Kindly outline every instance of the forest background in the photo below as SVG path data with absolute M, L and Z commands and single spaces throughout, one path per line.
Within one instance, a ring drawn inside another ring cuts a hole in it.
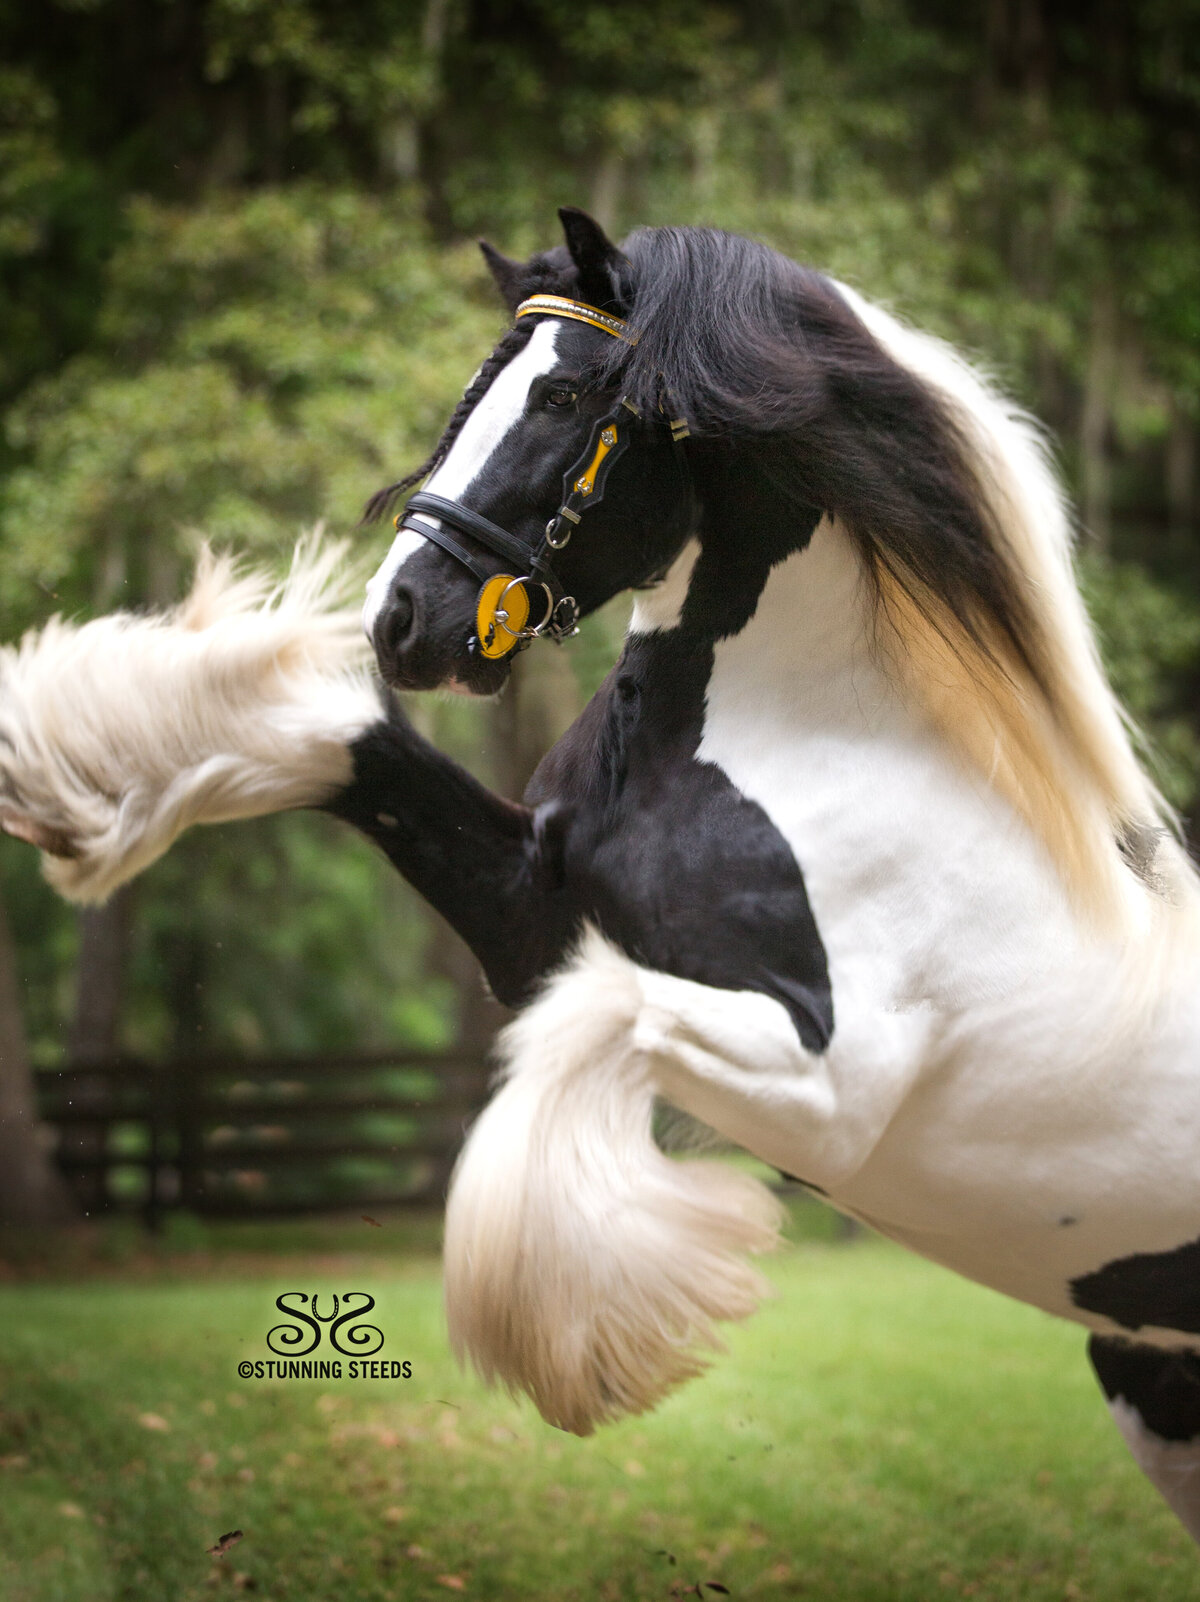
M 420 461 L 503 321 L 472 239 L 483 234 L 514 255 L 554 242 L 557 204 L 583 204 L 617 235 L 638 224 L 706 222 L 750 233 L 843 279 L 969 351 L 1045 423 L 1080 510 L 1080 570 L 1117 688 L 1151 739 L 1157 773 L 1195 843 L 1200 836 L 1200 566 L 1196 453 L 1200 406 L 1200 0 L 980 0 L 756 0 L 0 0 L 0 637 L 11 641 L 58 610 L 74 617 L 174 601 L 183 592 L 199 536 L 282 566 L 299 530 L 321 519 L 372 562 L 388 532 L 355 527 L 364 498 Z M 368 847 L 317 815 L 198 831 L 108 907 L 79 917 L 47 892 L 28 848 L 0 843 L 0 1215 L 30 1213 L 35 1181 L 7 1138 L 22 1128 L 27 1065 L 135 1052 L 149 1056 L 479 1042 L 493 1023 L 470 957 Z M 583 703 L 617 647 L 623 616 L 619 603 L 568 650 L 528 652 L 507 695 L 491 706 L 415 704 L 421 726 L 499 789 L 517 794 L 535 759 Z

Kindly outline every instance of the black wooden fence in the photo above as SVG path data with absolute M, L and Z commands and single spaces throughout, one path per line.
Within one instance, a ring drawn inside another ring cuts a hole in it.
M 293 1058 L 200 1058 L 159 1064 L 127 1058 L 38 1071 L 41 1116 L 56 1133 L 56 1156 L 86 1212 L 141 1211 L 153 1225 L 166 1209 L 181 1207 L 206 1215 L 275 1214 L 341 1207 L 358 1208 L 440 1200 L 467 1126 L 486 1098 L 487 1066 L 479 1056 L 407 1050 Z

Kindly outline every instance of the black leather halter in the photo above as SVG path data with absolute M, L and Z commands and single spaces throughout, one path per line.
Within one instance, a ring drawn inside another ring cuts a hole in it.
M 602 501 L 608 475 L 627 447 L 640 412 L 625 396 L 594 425 L 585 452 L 564 475 L 562 502 L 536 543 L 526 541 L 458 502 L 423 490 L 412 496 L 394 526 L 422 535 L 467 568 L 482 584 L 477 610 L 478 632 L 468 648 L 489 656 L 503 656 L 545 633 L 559 641 L 576 632 L 580 609 L 574 597 L 566 594 L 553 569 L 553 555 L 567 544 L 586 510 Z M 537 295 L 519 305 L 516 317 L 534 314 L 561 316 L 586 323 L 633 344 L 637 337 L 623 321 L 588 305 L 557 296 Z M 511 617 L 504 607 L 510 592 L 520 585 L 526 594 L 525 618 L 533 614 L 538 591 L 544 600 L 544 614 L 534 626 L 506 627 Z M 456 539 L 451 529 L 514 565 L 515 575 L 490 573 L 476 555 Z M 678 443 L 689 436 L 685 419 L 670 422 L 672 439 Z

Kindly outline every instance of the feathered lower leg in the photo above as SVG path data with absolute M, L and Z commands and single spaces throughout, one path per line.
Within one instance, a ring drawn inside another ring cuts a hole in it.
M 475 1126 L 457 1167 L 448 1204 L 445 1247 L 446 1303 L 452 1343 L 486 1378 L 529 1393 L 547 1421 L 580 1434 L 623 1414 L 643 1411 L 705 1366 L 706 1352 L 721 1345 L 713 1324 L 751 1314 L 767 1287 L 743 1256 L 775 1244 L 779 1206 L 764 1186 L 718 1162 L 672 1161 L 655 1146 L 651 1130 L 655 1091 L 651 1057 L 637 1049 L 634 1037 L 643 1001 L 638 968 L 591 934 L 571 963 L 504 1035 L 507 1079 Z
M 309 540 L 298 546 L 290 575 L 278 588 L 262 575 L 239 575 L 232 561 L 203 550 L 188 600 L 166 615 L 114 614 L 77 627 L 57 619 L 0 654 L 0 828 L 43 849 L 47 876 L 60 893 L 83 903 L 101 900 L 163 853 L 181 832 L 194 823 L 223 821 L 320 803 L 349 780 L 352 765 L 347 745 L 381 716 L 378 692 L 367 671 L 367 648 L 356 611 L 346 605 L 342 549 Z

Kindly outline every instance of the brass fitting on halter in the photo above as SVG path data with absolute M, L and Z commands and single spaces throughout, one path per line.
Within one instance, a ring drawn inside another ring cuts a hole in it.
M 562 504 L 547 523 L 539 544 L 532 546 L 459 503 L 424 491 L 415 494 L 395 520 L 396 531 L 406 527 L 435 543 L 474 573 L 481 581 L 476 610 L 476 631 L 469 648 L 490 659 L 499 659 L 546 633 L 559 642 L 577 632 L 579 608 L 575 598 L 563 592 L 551 568 L 553 553 L 566 547 L 587 509 L 601 502 L 609 473 L 630 442 L 633 420 L 641 416 L 634 404 L 623 395 L 612 411 L 595 424 L 585 452 L 564 476 Z M 634 346 L 640 337 L 625 320 L 566 297 L 539 293 L 519 304 L 514 317 L 542 314 L 579 321 Z M 513 561 L 520 577 L 507 572 L 493 575 L 441 525 L 467 535 L 491 551 Z M 669 420 L 672 440 L 678 443 L 690 436 L 686 418 Z M 529 622 L 536 598 L 542 616 L 535 624 Z

